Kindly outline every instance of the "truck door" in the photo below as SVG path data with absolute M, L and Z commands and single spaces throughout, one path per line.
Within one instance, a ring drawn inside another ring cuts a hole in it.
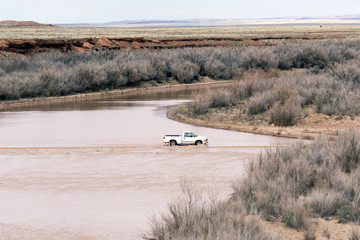
M 186 144 L 194 144 L 195 142 L 193 134 L 190 132 L 185 132 L 183 138 L 183 143 Z

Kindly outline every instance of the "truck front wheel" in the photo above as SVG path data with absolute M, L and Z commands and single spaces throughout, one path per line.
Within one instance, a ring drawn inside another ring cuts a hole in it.
M 170 146 L 175 146 L 176 145 L 176 141 L 174 140 L 172 140 L 169 142 Z
M 196 144 L 197 146 L 202 144 L 202 141 L 198 140 L 195 142 L 195 146 Z

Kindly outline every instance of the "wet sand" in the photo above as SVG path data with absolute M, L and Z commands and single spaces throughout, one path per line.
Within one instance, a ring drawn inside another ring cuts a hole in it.
M 254 160 L 259 152 L 274 146 L 287 144 L 296 140 L 193 126 L 170 120 L 165 116 L 168 110 L 179 104 L 187 102 L 191 94 L 190 90 L 146 94 L 87 100 L 76 102 L 45 104 L 37 106 L 19 107 L 0 113 L 0 239 L 141 239 L 141 232 L 148 230 L 150 217 L 166 211 L 166 203 L 175 198 L 180 192 L 180 180 L 186 179 L 204 192 L 215 192 L 221 198 L 227 197 L 231 192 L 231 183 L 245 174 L 244 167 L 247 162 Z M 181 146 L 175 147 L 163 146 L 161 139 L 164 134 L 178 134 L 185 130 L 191 130 L 200 135 L 207 136 L 210 142 L 208 147 Z

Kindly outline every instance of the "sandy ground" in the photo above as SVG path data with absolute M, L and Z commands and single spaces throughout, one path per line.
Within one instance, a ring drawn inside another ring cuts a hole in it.
M 311 219 L 313 230 L 315 234 L 316 240 L 325 240 L 329 239 L 338 240 L 345 240 L 350 239 L 351 233 L 352 235 L 353 230 L 360 232 L 360 225 L 352 223 L 344 224 L 339 223 L 336 219 L 325 220 L 320 218 Z M 269 230 L 278 234 L 285 240 L 293 240 L 304 239 L 304 232 L 291 229 L 287 227 L 282 223 L 277 221 L 278 222 L 266 222 L 266 226 Z

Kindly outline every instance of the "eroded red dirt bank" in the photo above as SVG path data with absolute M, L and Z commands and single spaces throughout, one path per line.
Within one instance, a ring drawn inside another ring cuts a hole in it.
M 79 52 L 83 52 L 91 50 L 115 49 L 141 49 L 145 48 L 164 49 L 190 47 L 218 47 L 258 45 L 272 45 L 274 42 L 284 40 L 288 41 L 321 39 L 342 38 L 344 35 L 340 34 L 324 35 L 315 35 L 311 36 L 305 35 L 300 35 L 273 37 L 255 37 L 233 38 L 177 38 L 155 39 L 146 39 L 141 37 L 137 38 L 92 38 L 70 39 L 20 39 L 0 40 L 0 56 L 7 56 L 10 54 L 21 54 L 25 55 L 30 54 L 49 51 L 54 51 L 65 52 L 70 51 Z

